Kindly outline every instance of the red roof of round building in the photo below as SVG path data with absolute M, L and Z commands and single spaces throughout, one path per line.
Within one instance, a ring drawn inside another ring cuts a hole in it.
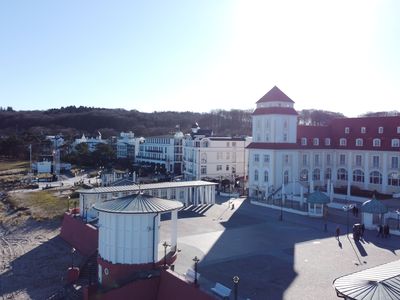
M 257 103 L 264 102 L 276 102 L 274 101 L 289 102 L 293 103 L 295 102 L 291 99 L 276 86 L 275 86 L 261 98 L 257 101 Z

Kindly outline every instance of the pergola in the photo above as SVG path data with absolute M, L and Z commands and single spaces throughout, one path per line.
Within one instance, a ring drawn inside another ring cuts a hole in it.
M 330 198 L 324 193 L 318 190 L 317 191 L 310 193 L 307 198 L 309 216 L 318 217 L 323 217 L 324 215 L 324 205 L 325 205 L 330 202 Z
M 382 221 L 382 215 L 388 212 L 388 208 L 381 201 L 377 200 L 374 195 L 373 199 L 365 201 L 362 205 L 361 207 L 362 217 L 362 221 L 366 228 L 369 229 L 374 229 L 373 218 L 373 214 L 378 214 Z

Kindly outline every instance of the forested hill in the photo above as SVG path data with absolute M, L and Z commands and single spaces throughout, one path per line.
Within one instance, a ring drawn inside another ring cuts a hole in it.
M 251 116 L 252 110 L 217 110 L 207 113 L 185 112 L 175 112 L 171 111 L 161 112 L 146 113 L 135 110 L 93 108 L 87 107 L 79 107 L 71 106 L 59 109 L 51 109 L 44 111 L 13 111 L 12 109 L 0 110 L 0 135 L 19 134 L 30 134 L 37 135 L 62 133 L 65 137 L 73 137 L 80 134 L 93 135 L 100 131 L 105 138 L 117 135 L 122 131 L 130 131 L 134 132 L 136 136 L 149 136 L 166 134 L 174 131 L 178 124 L 183 132 L 189 132 L 193 123 L 197 122 L 201 128 L 208 129 L 213 129 L 214 133 L 220 135 L 251 135 Z

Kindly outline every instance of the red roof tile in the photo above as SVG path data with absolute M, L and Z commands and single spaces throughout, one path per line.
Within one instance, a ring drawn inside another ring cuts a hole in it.
M 257 103 L 264 102 L 272 102 L 276 101 L 289 102 L 294 103 L 294 101 L 292 100 L 276 86 L 275 86 L 261 98 L 257 101 Z

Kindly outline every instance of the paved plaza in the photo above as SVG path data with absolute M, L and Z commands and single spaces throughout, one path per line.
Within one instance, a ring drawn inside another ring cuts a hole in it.
M 200 260 L 198 266 L 201 288 L 208 290 L 218 282 L 233 289 L 232 277 L 236 275 L 240 278 L 238 289 L 239 299 L 298 299 L 338 299 L 332 284 L 335 278 L 398 259 L 400 254 L 400 238 L 395 236 L 385 239 L 376 236 L 376 232 L 367 230 L 363 240 L 357 243 L 352 239 L 352 235 L 346 236 L 347 216 L 343 211 L 332 212 L 328 222 L 328 231 L 324 232 L 324 221 L 283 212 L 283 220 L 279 221 L 280 211 L 250 204 L 249 200 L 242 198 L 238 199 L 220 198 L 217 204 L 207 206 L 191 207 L 179 212 L 178 231 L 178 248 L 181 250 L 175 264 L 175 271 L 182 274 L 189 268 L 193 268 L 193 259 L 196 255 Z M 170 232 L 169 219 L 161 222 L 161 242 L 168 239 Z M 338 224 L 342 233 L 338 241 L 333 234 Z M 356 220 L 352 215 L 349 219 L 351 226 Z M 236 206 L 233 210 L 229 207 L 231 202 Z

